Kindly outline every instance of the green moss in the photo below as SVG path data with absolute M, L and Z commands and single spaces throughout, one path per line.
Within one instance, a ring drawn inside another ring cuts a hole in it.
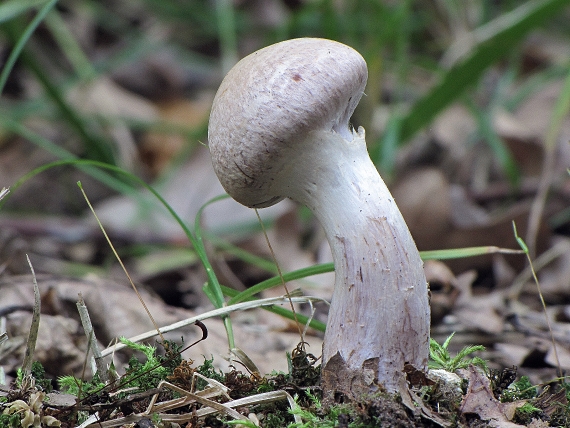
M 20 428 L 21 426 L 21 419 L 20 414 L 16 413 L 17 414 L 6 415 L 8 414 L 0 414 L 0 427 L 11 428 Z
M 534 406 L 530 402 L 526 402 L 523 406 L 517 408 L 515 414 L 513 418 L 513 423 L 521 424 L 526 426 L 530 424 L 534 419 L 540 419 L 540 416 L 544 413 L 540 409 Z
M 371 412 L 364 411 L 348 404 L 334 405 L 324 409 L 318 397 L 307 389 L 306 393 L 311 403 L 311 407 L 302 408 L 298 405 L 290 411 L 292 414 L 297 415 L 302 419 L 301 423 L 294 422 L 287 425 L 287 428 L 333 428 L 341 426 L 349 428 L 371 428 L 378 427 L 383 425 L 379 418 Z M 368 409 L 371 410 L 373 406 Z
M 34 378 L 36 387 L 38 387 L 42 390 L 46 392 L 52 392 L 52 387 L 51 380 L 45 377 L 45 370 L 42 364 L 38 361 L 33 361 L 31 369 L 31 376 Z M 23 374 L 21 367 L 17 371 L 17 376 L 16 383 L 20 388 L 22 384 Z
M 129 366 L 121 380 L 122 385 L 128 387 L 135 387 L 144 391 L 157 387 L 160 382 L 167 379 L 173 372 L 176 367 L 181 363 L 182 359 L 180 352 L 182 346 L 170 341 L 165 341 L 163 345 L 166 351 L 166 356 L 161 356 L 156 354 L 156 347 L 149 345 L 136 343 L 132 342 L 125 338 L 121 338 L 120 341 L 132 349 L 141 352 L 146 358 L 141 362 L 134 354 L 129 360 Z
M 60 390 L 69 394 L 74 395 L 78 397 L 85 397 L 92 394 L 96 393 L 104 388 L 105 384 L 100 381 L 97 373 L 90 381 L 86 381 L 76 378 L 73 376 L 63 376 L 58 378 L 58 382 Z
M 448 349 L 449 344 L 455 333 L 452 333 L 444 342 L 442 345 L 438 344 L 435 340 L 430 338 L 430 358 L 428 364 L 429 368 L 434 369 L 443 369 L 453 373 L 458 369 L 467 368 L 472 365 L 482 368 L 486 373 L 488 370 L 486 361 L 478 357 L 468 358 L 473 353 L 479 351 L 484 351 L 485 347 L 481 345 L 470 345 L 465 347 L 453 357 L 449 352 Z
M 221 370 L 215 368 L 213 364 L 214 358 L 208 359 L 204 356 L 204 363 L 196 368 L 196 372 L 207 378 L 215 380 L 221 383 L 224 383 L 225 377 Z M 196 384 L 196 389 L 201 390 L 207 386 L 207 382 L 202 379 L 198 378 Z
M 526 376 L 522 376 L 518 381 L 514 382 L 505 390 L 501 393 L 500 400 L 502 402 L 512 402 L 517 400 L 530 399 L 537 397 L 538 392 L 537 388 L 531 384 L 530 379 Z

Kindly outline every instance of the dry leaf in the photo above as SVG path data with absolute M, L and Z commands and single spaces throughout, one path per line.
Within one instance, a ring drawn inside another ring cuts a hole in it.
M 501 333 L 504 328 L 504 320 L 502 314 L 505 310 L 504 293 L 499 291 L 481 295 L 474 295 L 472 292 L 472 285 L 477 275 L 475 271 L 469 271 L 457 276 L 454 282 L 454 286 L 460 291 L 454 309 L 454 313 L 460 320 L 463 325 L 469 327 L 476 328 L 483 331 L 495 334 Z
M 77 320 L 58 315 L 54 316 L 42 314 L 40 318 L 38 337 L 35 348 L 34 359 L 41 362 L 48 373 L 55 376 L 59 376 L 71 373 L 81 373 L 85 359 L 85 341 L 77 337 L 77 332 L 81 329 Z M 10 342 L 21 343 L 18 347 L 12 350 L 11 358 L 16 358 L 14 362 L 17 368 L 21 365 L 25 348 L 25 339 L 21 341 L 19 339 L 28 337 L 31 320 L 31 314 L 24 312 L 18 312 L 11 315 L 7 324 L 7 331 L 10 337 Z M 8 372 L 14 367 L 5 367 Z
M 527 427 L 530 428 L 546 428 L 551 426 L 549 422 L 538 419 L 533 419 Z
M 470 366 L 469 371 L 469 384 L 468 389 L 460 408 L 461 413 L 472 413 L 478 415 L 482 420 L 489 421 L 490 426 L 499 427 L 518 427 L 522 426 L 510 422 L 514 415 L 516 408 L 524 404 L 523 402 L 503 403 L 499 402 L 494 396 L 490 385 L 490 381 L 485 374 L 480 371 L 474 366 Z

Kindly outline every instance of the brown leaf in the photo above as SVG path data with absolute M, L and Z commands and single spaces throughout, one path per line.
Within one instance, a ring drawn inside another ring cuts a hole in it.
M 406 379 L 412 386 L 417 387 L 433 385 L 436 383 L 432 379 L 428 378 L 425 372 L 417 369 L 412 365 L 407 362 L 404 366 L 404 371 L 406 374 Z
M 505 311 L 504 294 L 502 291 L 498 291 L 483 295 L 473 295 L 471 287 L 477 275 L 475 271 L 468 271 L 456 277 L 453 283 L 455 287 L 459 290 L 459 295 L 454 308 L 454 313 L 461 321 L 463 325 L 491 333 L 502 333 L 504 326 L 504 321 L 501 314 Z
M 480 371 L 474 366 L 470 366 L 469 371 L 469 386 L 460 409 L 461 413 L 472 413 L 477 415 L 483 420 L 490 421 L 491 426 L 502 427 L 518 427 L 521 426 L 510 422 L 514 415 L 516 408 L 524 404 L 523 402 L 503 403 L 499 402 L 494 396 L 491 388 L 490 381 L 485 374 Z
M 519 248 L 513 233 L 512 224 L 514 219 L 519 230 L 526 230 L 531 201 L 525 200 L 515 203 L 504 209 L 492 211 L 478 205 L 471 194 L 461 186 L 451 185 L 444 173 L 434 167 L 416 170 L 402 178 L 392 189 L 392 193 L 415 241 L 419 251 L 492 245 L 515 249 Z M 481 256 L 446 261 L 455 273 L 472 268 L 491 267 L 493 255 Z M 550 235 L 544 221 L 540 228 L 538 247 L 540 253 L 547 246 Z M 518 255 L 509 255 L 504 258 L 518 269 L 523 267 L 525 258 Z

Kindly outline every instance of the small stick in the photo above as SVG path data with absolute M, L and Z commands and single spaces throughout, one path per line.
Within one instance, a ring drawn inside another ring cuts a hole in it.
M 217 309 L 165 326 L 161 327 L 160 331 L 165 333 L 193 324 L 199 321 L 219 316 L 233 312 L 265 306 L 271 306 L 279 304 L 286 300 L 290 300 L 285 296 L 275 297 L 243 302 Z M 157 330 L 155 329 L 130 338 L 128 339 L 133 342 L 139 342 L 148 339 L 157 335 Z M 127 345 L 119 343 L 103 350 L 101 355 L 106 356 L 123 348 Z M 301 297 L 289 297 L 295 303 L 305 303 L 309 300 L 317 300 L 321 301 L 323 299 L 307 296 Z
M 88 339 L 90 349 L 91 349 L 95 363 L 96 369 L 99 374 L 101 381 L 105 384 L 109 382 L 109 378 L 104 360 L 98 345 L 94 330 L 91 322 L 88 310 L 81 293 L 79 293 L 79 299 L 76 303 L 83 328 Z
M 34 288 L 34 304 L 32 316 L 32 321 L 30 329 L 23 362 L 22 367 L 23 379 L 32 374 L 31 373 L 34 353 L 38 334 L 41 308 L 41 302 L 39 289 L 34 269 L 28 255 L 26 254 L 27 261 L 31 271 Z
M 6 318 L 2 316 L 0 316 L 0 351 L 2 348 L 2 344 L 8 340 L 8 336 L 6 332 Z M 3 366 L 0 366 L 0 387 L 6 383 L 5 374 Z

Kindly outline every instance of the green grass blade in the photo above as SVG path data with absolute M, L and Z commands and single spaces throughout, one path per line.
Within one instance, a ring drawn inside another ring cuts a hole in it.
M 83 141 L 88 157 L 105 163 L 114 164 L 114 155 L 111 143 L 101 135 L 97 135 L 84 118 L 76 112 L 74 108 L 67 102 L 60 88 L 52 82 L 45 69 L 34 56 L 25 51 L 25 45 L 32 35 L 35 29 L 46 16 L 57 0 L 52 0 L 41 9 L 20 36 L 20 20 L 18 19 L 7 22 L 3 27 L 8 38 L 14 43 L 15 47 L 9 57 L 7 64 L 0 75 L 0 91 L 4 88 L 10 72 L 18 57 L 34 75 L 57 107 L 60 113 L 72 129 L 76 131 Z
M 58 0 L 51 0 L 45 4 L 28 25 L 21 36 L 15 41 L 15 45 L 6 62 L 0 75 L 0 94 L 2 93 L 10 73 L 23 50 L 25 45 L 36 29 L 45 17 L 48 12 L 54 7 Z M 17 2 L 11 1 L 0 6 L 0 19 L 4 18 L 4 22 L 13 18 L 23 11 L 21 9 L 15 10 L 19 6 L 24 7 L 25 3 L 21 1 Z M 43 2 L 34 2 L 31 4 L 40 4 Z
M 224 194 L 213 198 L 201 206 L 196 215 L 194 228 L 195 236 L 194 248 L 201 260 L 205 260 L 208 262 L 203 264 L 208 276 L 208 283 L 202 288 L 214 306 L 219 309 L 225 305 L 225 301 L 221 286 L 216 276 L 208 259 L 202 236 L 201 220 L 204 209 L 211 204 L 229 197 L 228 195 Z M 233 329 L 229 315 L 222 316 L 227 335 L 229 347 L 231 349 L 235 348 L 235 341 L 233 333 Z
M 61 50 L 72 65 L 75 71 L 81 80 L 86 81 L 96 76 L 96 71 L 67 26 L 67 24 L 57 11 L 53 11 L 46 16 L 45 23 Z
M 565 79 L 564 84 L 553 110 L 544 145 L 547 151 L 547 155 L 551 153 L 557 146 L 557 140 L 559 137 L 561 128 L 570 111 L 570 72 L 568 72 Z M 553 228 L 557 227 L 567 222 L 570 217 L 570 208 L 566 208 L 551 217 L 549 221 Z M 539 219 L 541 216 L 537 216 Z
M 393 172 L 396 161 L 395 161 L 399 143 L 402 141 L 400 135 L 402 122 L 400 116 L 396 115 L 391 117 L 388 123 L 382 138 L 382 143 L 374 146 L 371 152 L 371 158 L 376 160 L 376 162 L 383 173 L 383 176 L 390 176 Z M 380 157 L 376 154 L 380 150 Z
M 470 257 L 488 254 L 498 253 L 509 254 L 522 254 L 522 251 L 516 250 L 505 249 L 493 246 L 487 246 L 483 247 L 475 247 L 456 249 L 425 251 L 420 252 L 421 260 L 445 260 Z M 258 293 L 282 284 L 282 280 L 279 276 L 274 276 L 251 287 L 237 294 L 228 301 L 228 304 L 234 304 L 244 301 Z M 315 265 L 283 274 L 283 280 L 286 282 L 306 278 L 311 276 L 334 271 L 334 267 L 333 263 L 324 263 Z
M 298 313 L 295 315 L 292 311 L 282 307 L 278 306 L 263 306 L 262 308 L 269 311 L 284 317 L 293 321 L 298 320 L 298 322 L 305 325 L 309 321 L 309 317 Z M 231 297 L 230 301 L 237 297 L 241 293 L 233 288 L 222 286 L 222 291 L 226 296 Z M 309 326 L 319 331 L 325 332 L 326 324 L 318 320 L 313 319 L 309 322 Z M 240 299 L 237 301 L 250 301 L 255 299 L 248 297 L 248 298 Z
M 545 141 L 546 150 L 552 150 L 556 147 L 559 134 L 564 121 L 566 120 L 570 111 L 570 72 L 568 72 L 565 79 L 564 84 L 554 107 Z
M 194 248 L 200 258 L 208 259 L 202 236 L 201 219 L 204 209 L 211 204 L 229 197 L 228 195 L 224 194 L 213 198 L 200 207 L 196 215 L 194 228 L 195 238 Z M 212 273 L 212 275 L 208 275 L 208 282 L 206 286 L 208 290 L 207 296 L 213 296 L 212 304 L 217 308 L 221 308 L 225 303 L 224 297 L 219 283 L 216 276 Z M 208 269 L 212 269 L 210 265 Z
M 568 70 L 570 70 L 570 61 L 566 60 L 561 63 L 554 64 L 545 69 L 532 74 L 522 82 L 518 82 L 517 89 L 513 94 L 509 94 L 507 99 L 503 101 L 503 106 L 509 111 L 513 111 L 520 107 L 524 101 L 528 99 L 532 95 L 542 91 L 545 86 L 557 80 L 568 76 Z
M 223 251 L 227 254 L 231 255 L 246 263 L 273 274 L 278 274 L 275 263 L 262 257 L 258 256 L 235 245 L 225 239 L 223 239 L 214 234 L 204 231 L 205 237 L 217 248 Z
M 230 69 L 238 60 L 236 31 L 235 26 L 235 16 L 233 2 L 230 0 L 214 0 L 216 7 L 216 14 L 218 33 L 222 57 L 222 69 L 224 73 L 227 73 Z
M 44 69 L 40 65 L 31 55 L 27 55 L 23 51 L 22 59 L 41 84 L 43 88 L 57 107 L 60 113 L 69 125 L 81 138 L 85 146 L 86 156 L 94 160 L 109 164 L 115 164 L 115 159 L 111 142 L 105 138 L 93 132 L 94 130 L 90 128 L 86 120 L 80 115 L 76 111 L 66 100 L 59 87 L 54 84 L 46 74 Z
M 402 121 L 400 134 L 402 141 L 406 141 L 435 118 L 446 107 L 464 93 L 465 89 L 474 84 L 489 66 L 508 55 L 529 31 L 539 26 L 546 20 L 554 16 L 565 6 L 569 4 L 568 0 L 531 0 L 513 11 L 507 18 L 498 18 L 507 21 L 507 25 L 497 25 L 493 34 L 476 48 L 471 55 L 455 65 L 442 76 L 441 81 L 416 103 Z M 486 26 L 494 27 L 491 23 Z
M 523 253 L 529 256 L 529 249 L 525 242 L 518 234 L 515 222 L 514 223 L 514 219 L 512 223 L 514 235 L 517 242 L 521 248 Z
M 326 263 L 324 264 L 319 264 L 297 270 L 283 274 L 283 279 L 279 276 L 275 276 L 259 283 L 237 294 L 228 301 L 228 305 L 238 303 L 247 300 L 253 296 L 263 291 L 279 285 L 282 285 L 283 281 L 287 282 L 315 275 L 334 271 L 334 267 L 333 263 Z
M 0 5 L 0 24 L 8 21 L 30 10 L 45 4 L 49 0 L 28 0 L 24 1 L 20 0 L 9 0 Z
M 519 250 L 501 248 L 494 246 L 483 246 L 481 247 L 471 247 L 455 249 L 434 250 L 426 251 L 421 251 L 420 254 L 422 260 L 446 260 L 471 257 L 489 254 L 494 254 L 498 253 L 503 254 L 523 254 L 523 252 Z
M 509 150 L 506 145 L 493 128 L 492 119 L 487 112 L 476 106 L 471 101 L 467 100 L 466 105 L 478 123 L 479 129 L 486 143 L 491 150 L 494 156 L 501 166 L 502 171 L 504 171 L 512 185 L 516 185 L 519 181 L 520 175 L 518 168 Z

